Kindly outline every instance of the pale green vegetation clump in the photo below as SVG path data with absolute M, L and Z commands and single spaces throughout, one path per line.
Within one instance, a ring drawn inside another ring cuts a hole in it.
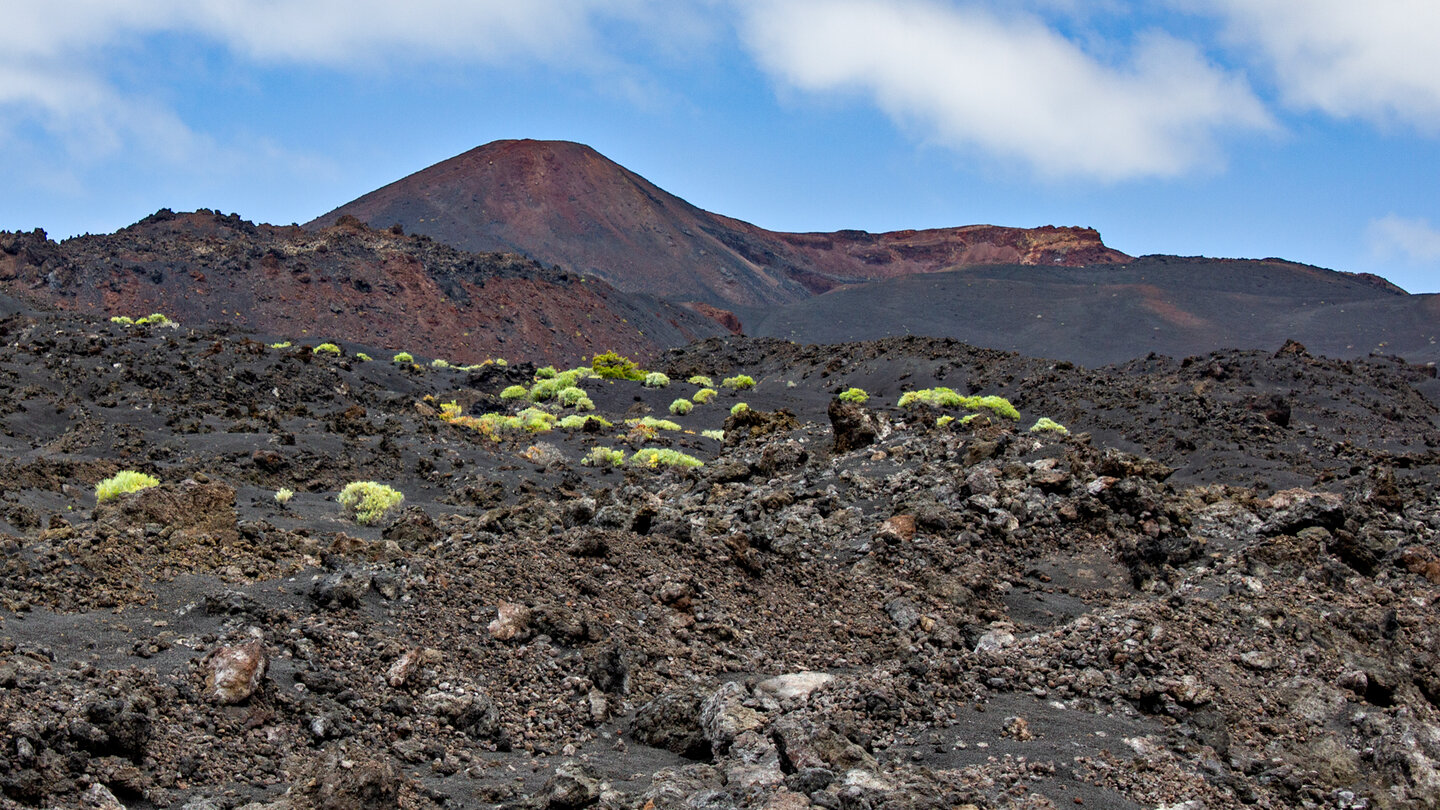
M 566 407 L 574 407 L 583 401 L 589 400 L 584 389 L 575 386 L 571 386 L 560 390 L 557 395 L 557 398 L 562 405 Z
M 746 402 L 740 402 L 731 407 L 730 414 L 734 416 L 751 409 Z
M 721 385 L 726 388 L 736 391 L 745 390 L 755 387 L 756 383 L 752 376 L 741 374 L 723 379 Z
M 336 343 L 326 342 L 315 346 L 312 350 L 312 354 L 319 355 L 340 356 L 342 351 Z
M 967 426 L 981 415 L 972 413 L 960 418 L 959 423 L 962 426 Z
M 404 502 L 404 495 L 392 487 L 372 481 L 357 481 L 347 484 L 341 491 L 338 498 L 340 504 L 353 514 L 356 521 L 364 526 L 382 520 L 388 511 Z
M 556 377 L 558 373 L 554 366 L 548 366 L 537 369 L 534 375 L 534 379 L 537 381 L 541 380 L 552 379 Z
M 109 478 L 100 481 L 96 487 L 96 496 L 97 502 L 104 502 L 128 493 L 159 485 L 159 480 L 150 475 L 130 470 L 124 470 Z
M 125 316 L 113 316 L 108 320 L 112 323 L 127 326 L 152 326 L 172 328 L 179 328 L 179 323 L 160 313 L 155 313 L 138 319 Z
M 706 438 L 718 441 L 723 441 L 725 434 L 723 430 L 715 429 L 702 430 L 701 435 Z
M 687 379 L 687 383 L 705 388 L 712 388 L 714 384 L 712 380 L 708 376 L 700 375 L 693 375 Z
M 643 381 L 646 373 L 638 367 L 633 361 L 610 351 L 593 357 L 591 367 L 598 376 L 605 379 L 625 379 L 635 381 Z
M 679 424 L 669 420 L 659 419 L 649 416 L 632 419 L 626 419 L 626 424 L 631 426 L 649 430 L 663 430 L 678 431 L 682 429 Z
M 294 496 L 294 491 L 288 488 L 281 488 L 274 493 L 274 500 L 283 507 L 287 505 Z
M 527 408 L 514 415 L 495 413 L 487 413 L 477 416 L 464 415 L 457 402 L 441 403 L 439 418 L 450 424 L 475 430 L 491 440 L 497 440 L 502 433 L 511 432 L 543 433 L 553 429 L 559 419 L 555 415 L 537 408 Z
M 955 421 L 955 417 L 951 415 L 945 415 L 940 417 L 936 421 L 936 427 L 943 428 Z
M 1068 428 L 1048 417 L 1040 417 L 1034 425 L 1029 428 L 1029 432 L 1033 433 L 1048 432 L 1057 433 L 1063 435 L 1068 435 Z
M 409 364 L 414 362 L 414 358 L 410 353 L 402 351 L 394 355 L 392 362 L 399 364 Z
M 641 466 L 653 469 L 663 467 L 676 467 L 691 468 L 703 466 L 703 462 L 699 459 L 676 450 L 665 448 L 645 448 L 635 452 L 631 457 L 628 463 L 633 466 Z
M 269 344 L 269 348 L 277 350 L 281 350 L 291 348 L 293 344 L 289 341 L 283 341 Z
M 452 368 L 452 365 L 446 360 L 439 358 L 435 358 L 430 362 L 431 367 L 442 369 L 447 369 Z
M 532 401 L 541 402 L 556 398 L 565 390 L 574 388 L 578 391 L 577 383 L 586 376 L 582 370 L 572 369 L 564 372 L 558 372 L 549 377 L 538 379 L 529 392 L 529 396 Z
M 646 374 L 642 382 L 643 386 L 649 388 L 665 388 L 670 384 L 670 380 L 668 376 L 660 372 L 651 372 Z
M 620 467 L 626 462 L 626 456 L 623 451 L 606 447 L 596 446 L 581 461 L 582 465 L 600 467 Z
M 971 396 L 961 395 L 949 388 L 939 387 L 907 392 L 901 396 L 898 404 L 902 409 L 917 404 L 925 404 L 937 407 L 973 410 L 988 410 L 999 416 L 1019 421 L 1020 414 L 1009 401 L 1001 397 L 992 395 L 982 396 Z
M 704 387 L 694 393 L 691 398 L 694 403 L 702 405 L 711 401 L 718 393 L 714 388 L 708 387 Z
M 364 352 L 357 352 L 354 356 L 356 359 L 362 362 L 368 362 L 372 361 L 371 356 Z
M 529 391 L 524 385 L 512 385 L 506 388 L 501 392 L 500 397 L 503 400 L 512 400 L 524 398 L 528 395 Z
M 857 404 L 864 404 L 869 398 L 869 394 L 862 389 L 857 387 L 851 387 L 836 396 L 840 401 Z
M 694 404 L 688 399 L 680 398 L 673 401 L 670 405 L 668 410 L 672 415 L 682 416 L 688 414 L 693 410 Z
M 589 421 L 596 421 L 601 427 L 608 428 L 613 427 L 613 423 L 599 416 L 591 414 L 579 415 L 581 414 L 572 414 L 559 419 L 556 423 L 556 427 L 565 430 L 570 430 L 583 429 Z

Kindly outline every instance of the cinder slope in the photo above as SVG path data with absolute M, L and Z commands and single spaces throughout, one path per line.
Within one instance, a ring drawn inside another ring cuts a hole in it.
M 1095 230 L 1080 228 L 1004 228 L 985 225 L 876 234 L 860 231 L 796 234 L 774 232 L 697 208 L 583 145 L 567 142 L 520 140 L 493 142 L 437 164 L 363 196 L 312 221 L 307 227 L 324 227 L 346 213 L 379 228 L 394 224 L 465 249 L 514 251 L 585 274 L 600 276 L 620 290 L 646 292 L 673 300 L 698 301 L 720 306 L 764 306 L 798 301 L 841 285 L 983 264 L 1084 265 L 1129 260 L 1128 256 L 1104 246 Z

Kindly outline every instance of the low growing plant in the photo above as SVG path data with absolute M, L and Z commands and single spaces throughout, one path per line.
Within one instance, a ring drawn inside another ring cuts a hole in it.
M 952 415 L 945 415 L 940 417 L 936 421 L 936 427 L 943 428 L 955 421 L 955 417 Z
M 277 350 L 281 350 L 291 348 L 293 344 L 289 341 L 283 341 L 269 344 L 269 348 Z
M 395 354 L 392 361 L 397 364 L 409 364 L 414 362 L 413 356 L 407 352 L 400 352 Z
M 452 365 L 446 360 L 439 358 L 435 358 L 430 362 L 431 367 L 442 369 L 447 369 L 452 368 Z
M 1040 417 L 1034 425 L 1029 428 L 1029 432 L 1033 433 L 1048 432 L 1057 433 L 1063 435 L 1068 435 L 1069 431 L 1065 426 L 1047 417 Z
M 730 414 L 734 416 L 751 409 L 746 402 L 740 402 L 731 407 Z
M 527 396 L 530 391 L 525 386 L 516 384 L 506 387 L 500 394 L 501 400 L 514 400 L 523 398 Z
M 588 398 L 584 390 L 578 387 L 572 386 L 560 390 L 557 395 L 557 398 L 562 405 L 568 407 L 573 407 L 577 405 Z
M 650 416 L 646 416 L 636 419 L 627 419 L 626 424 L 631 426 L 654 431 L 657 430 L 665 430 L 678 431 L 682 429 L 679 424 L 669 420 L 660 419 Z
M 557 371 L 554 366 L 548 366 L 537 369 L 533 377 L 536 381 L 555 378 L 557 374 Z
M 583 415 L 577 414 L 572 414 L 559 419 L 556 423 L 556 427 L 567 430 L 583 429 L 589 421 L 596 421 L 601 427 L 608 428 L 613 427 L 613 423 L 599 416 L 590 414 Z
M 666 387 L 670 384 L 670 380 L 668 376 L 660 372 L 651 372 L 645 375 L 642 384 L 648 388 L 662 388 Z
M 702 375 L 694 375 L 688 378 L 687 382 L 692 385 L 696 385 L 705 388 L 711 388 L 714 384 L 710 377 Z
M 715 429 L 702 430 L 701 435 L 706 438 L 718 441 L 723 441 L 725 435 L 723 430 Z
M 682 398 L 673 401 L 669 407 L 669 412 L 674 415 L 685 415 L 691 412 L 694 406 L 690 400 Z
M 626 456 L 623 451 L 606 447 L 597 446 L 592 449 L 589 454 L 582 458 L 581 463 L 586 466 L 605 467 L 621 467 L 625 462 Z
M 756 383 L 752 376 L 740 374 L 722 380 L 722 386 L 735 391 L 745 390 L 755 387 Z
M 150 475 L 130 470 L 125 470 L 117 473 L 113 476 L 99 482 L 96 487 L 96 495 L 97 503 L 107 501 L 128 493 L 159 485 L 159 480 Z
M 592 360 L 592 368 L 599 377 L 607 379 L 624 379 L 642 382 L 645 378 L 645 372 L 638 367 L 633 361 L 611 351 L 601 354 L 595 355 Z
M 851 387 L 836 396 L 840 401 L 857 404 L 864 404 L 869 398 L 869 394 L 862 389 L 857 387 Z
M 326 342 L 315 346 L 312 350 L 312 354 L 320 355 L 341 356 L 341 348 L 335 343 Z
M 343 488 L 338 497 L 339 503 L 353 514 L 357 522 L 363 525 L 374 523 L 382 519 L 388 511 L 400 505 L 404 500 L 404 495 L 390 486 L 371 481 L 356 481 L 348 484 Z
M 704 387 L 694 393 L 691 398 L 694 403 L 702 405 L 711 401 L 718 393 L 715 389 L 708 387 Z
M 904 408 L 921 403 L 937 407 L 960 408 L 971 410 L 988 410 L 1000 416 L 1014 420 L 1021 418 L 1018 410 L 1005 398 L 993 395 L 981 396 L 971 396 L 961 395 L 949 388 L 939 387 L 907 392 L 901 396 L 898 403 L 899 407 Z
M 288 488 L 281 488 L 274 493 L 274 500 L 283 507 L 288 505 L 288 504 L 295 494 L 294 491 Z
M 358 352 L 354 355 L 357 360 L 364 362 L 369 362 L 373 359 L 366 353 L 362 352 Z
M 703 461 L 697 458 L 675 450 L 666 448 L 644 448 L 633 454 L 628 463 L 633 466 L 641 466 L 650 468 L 669 467 L 693 468 L 703 466 Z

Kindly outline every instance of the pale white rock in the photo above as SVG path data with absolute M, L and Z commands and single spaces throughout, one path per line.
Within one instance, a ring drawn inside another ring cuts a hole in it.
M 220 647 L 209 654 L 206 681 L 206 693 L 212 699 L 222 704 L 234 704 L 244 701 L 257 691 L 265 676 L 268 666 L 268 658 L 262 645 L 256 640 L 239 645 Z
M 488 626 L 488 630 L 492 637 L 498 640 L 504 641 L 513 639 L 525 632 L 528 628 L 531 618 L 531 610 L 523 604 L 502 602 L 497 606 L 497 617 Z
M 798 698 L 806 698 L 813 692 L 830 684 L 835 680 L 835 676 L 823 672 L 803 671 L 773 677 L 759 683 L 755 686 L 756 691 L 776 700 L 784 700 Z

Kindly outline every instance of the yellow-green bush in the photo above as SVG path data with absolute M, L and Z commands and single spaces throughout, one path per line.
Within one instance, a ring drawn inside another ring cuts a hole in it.
M 335 343 L 326 342 L 315 346 L 312 350 L 312 354 L 320 355 L 341 356 L 341 348 Z
M 124 470 L 109 478 L 103 480 L 98 483 L 96 489 L 96 497 L 98 503 L 113 499 L 121 495 L 159 485 L 158 479 L 152 476 L 132 470 Z
M 836 395 L 840 401 L 858 404 L 862 404 L 869 400 L 869 394 L 862 389 L 857 387 L 852 387 Z
M 1029 428 L 1029 432 L 1033 433 L 1046 432 L 1051 432 L 1064 435 L 1068 435 L 1069 431 L 1065 426 L 1047 417 L 1040 417 L 1033 426 Z
M 737 391 L 753 388 L 756 384 L 755 380 L 750 375 L 740 374 L 722 380 L 721 386 Z
M 691 401 L 683 398 L 680 398 L 673 401 L 669 407 L 669 412 L 674 415 L 685 415 L 691 412 L 694 406 Z
M 381 520 L 389 510 L 398 506 L 404 501 L 404 495 L 390 486 L 371 481 L 358 481 L 349 483 L 343 488 L 338 497 L 339 503 L 353 514 L 357 522 L 364 526 Z
M 667 467 L 678 467 L 691 468 L 703 466 L 703 461 L 697 458 L 675 450 L 666 448 L 644 448 L 634 453 L 627 463 L 633 466 L 640 466 L 652 468 Z
M 717 394 L 716 390 L 709 387 L 704 387 L 694 393 L 691 398 L 694 403 L 702 405 L 711 401 Z
M 599 377 L 607 379 L 624 379 L 642 382 L 645 378 L 645 372 L 638 367 L 633 361 L 611 351 L 601 354 L 595 355 L 592 360 L 592 368 Z

